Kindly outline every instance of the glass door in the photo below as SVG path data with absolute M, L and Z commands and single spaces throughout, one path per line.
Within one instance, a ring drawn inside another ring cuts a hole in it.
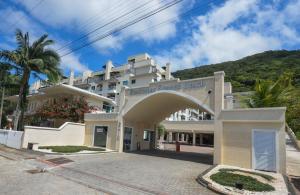
M 123 147 L 123 151 L 129 151 L 131 150 L 132 134 L 132 128 L 126 127 L 124 129 L 124 134 Z

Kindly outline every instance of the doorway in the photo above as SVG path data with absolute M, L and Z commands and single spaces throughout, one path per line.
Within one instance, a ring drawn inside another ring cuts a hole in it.
M 94 146 L 102 147 L 106 147 L 107 135 L 108 127 L 106 126 L 95 126 L 94 135 Z
M 276 131 L 264 130 L 253 130 L 253 150 L 252 154 L 253 158 L 253 163 L 254 169 L 266 171 L 271 171 L 276 172 L 277 167 L 276 158 Z
M 129 151 L 131 150 L 132 134 L 132 128 L 128 127 L 125 127 L 124 130 L 124 138 L 123 145 L 124 143 L 123 147 L 123 151 Z

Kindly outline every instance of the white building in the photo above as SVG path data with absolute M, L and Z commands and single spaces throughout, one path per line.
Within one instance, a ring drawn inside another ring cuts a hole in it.
M 128 62 L 120 66 L 114 66 L 112 61 L 107 61 L 107 63 L 103 66 L 103 70 L 94 72 L 90 71 L 85 71 L 82 75 L 75 77 L 72 70 L 69 78 L 64 78 L 61 82 L 64 84 L 68 84 L 97 94 L 115 100 L 120 92 L 121 88 L 124 86 L 128 88 L 148 87 L 150 83 L 155 83 L 161 81 L 168 80 L 172 80 L 175 78 L 171 75 L 170 64 L 168 63 L 162 67 L 161 67 L 146 53 L 128 57 Z M 205 113 L 198 112 L 200 110 L 190 109 L 186 109 L 175 113 L 170 116 L 167 120 L 174 121 L 195 121 L 204 119 L 206 117 Z M 38 81 L 31 86 L 30 91 L 33 93 L 37 91 L 41 87 L 47 86 L 47 83 L 42 83 Z

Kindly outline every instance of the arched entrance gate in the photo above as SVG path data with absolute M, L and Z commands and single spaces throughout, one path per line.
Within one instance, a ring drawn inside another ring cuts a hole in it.
M 211 77 L 202 78 L 183 81 L 175 80 L 171 80 L 155 83 L 151 83 L 149 87 L 127 89 L 123 89 L 119 97 L 119 105 L 117 141 L 117 146 L 120 152 L 126 150 L 149 149 L 154 146 L 157 139 L 157 133 L 155 133 L 156 126 L 167 117 L 179 110 L 190 108 L 198 109 L 212 115 L 216 118 L 220 112 L 224 107 L 224 72 L 217 72 Z M 219 137 L 215 131 L 214 139 L 215 147 L 218 147 Z M 149 140 L 147 135 L 143 135 L 146 131 L 149 132 Z M 214 130 L 215 122 L 211 127 L 213 132 Z

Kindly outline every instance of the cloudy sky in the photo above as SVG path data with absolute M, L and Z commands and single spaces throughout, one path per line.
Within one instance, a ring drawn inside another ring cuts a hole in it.
M 32 40 L 46 33 L 57 42 L 53 47 L 62 57 L 61 67 L 67 75 L 71 68 L 78 73 L 87 70 L 101 70 L 106 61 L 111 59 L 116 66 L 126 63 L 127 56 L 146 52 L 155 58 L 162 65 L 167 62 L 172 62 L 172 71 L 208 64 L 238 59 L 251 54 L 268 50 L 283 49 L 291 50 L 300 48 L 300 0 L 230 0 L 226 1 L 216 0 L 183 0 L 173 6 L 165 8 L 175 0 L 75 0 L 6 0 L 0 2 L 0 49 L 15 49 L 14 33 L 16 28 L 29 32 Z M 153 13 L 162 10 L 165 6 L 164 10 L 120 31 L 125 26 Z

